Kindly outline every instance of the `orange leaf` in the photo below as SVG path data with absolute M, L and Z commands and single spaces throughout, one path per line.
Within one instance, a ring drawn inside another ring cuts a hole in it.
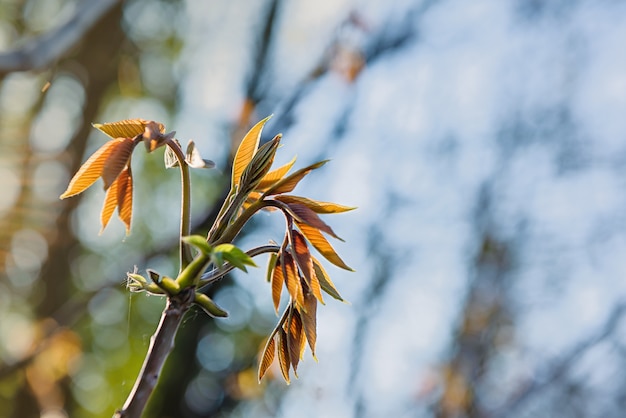
M 232 188 L 234 189 L 240 182 L 242 174 L 252 159 L 258 148 L 263 127 L 271 117 L 270 115 L 252 127 L 242 140 L 238 148 L 233 161 L 232 178 Z
M 292 246 L 295 259 L 305 279 L 309 289 L 318 300 L 323 303 L 319 281 L 318 281 L 313 267 L 312 258 L 310 253 L 304 236 L 296 230 L 292 230 Z
M 317 228 L 312 227 L 302 223 L 296 222 L 299 229 L 306 238 L 326 259 L 337 266 L 346 270 L 353 271 L 339 256 L 331 245 Z
M 304 306 L 303 292 L 302 287 L 293 258 L 290 253 L 281 253 L 281 265 L 283 274 L 287 289 L 293 301 L 299 306 Z
M 307 293 L 304 297 L 306 312 L 301 312 L 302 318 L 303 326 L 307 340 L 312 352 L 313 357 L 315 358 L 316 332 L 316 315 L 317 301 L 313 295 Z
M 98 129 L 112 138 L 132 138 L 140 134 L 143 134 L 147 125 L 151 122 L 143 119 L 132 119 L 128 120 L 124 120 L 116 122 L 101 124 L 93 124 L 91 125 Z M 165 132 L 164 124 L 158 123 L 158 128 L 161 133 Z
M 313 257 L 312 258 L 313 265 L 315 272 L 316 276 L 319 281 L 321 288 L 328 294 L 334 298 L 341 301 L 345 301 L 338 292 L 330 278 L 319 261 Z
M 276 338 L 278 338 L 278 357 L 280 367 L 283 377 L 288 385 L 290 382 L 289 372 L 290 364 L 290 353 L 289 355 L 287 336 L 284 330 L 281 328 L 277 334 Z
M 260 383 L 267 370 L 271 365 L 274 359 L 276 348 L 275 339 L 273 335 L 268 340 L 265 346 L 263 351 L 263 355 L 259 366 L 258 375 L 258 379 Z
M 80 168 L 71 180 L 66 191 L 59 197 L 62 199 L 73 196 L 82 192 L 94 183 L 101 175 L 105 164 L 108 157 L 118 144 L 124 140 L 123 138 L 119 138 L 107 142 L 94 153 L 88 159 Z
M 118 178 L 118 215 L 125 225 L 126 229 L 127 236 L 130 232 L 132 214 L 133 198 L 133 189 L 132 174 L 129 166 L 122 171 Z
M 315 212 L 306 206 L 302 204 L 298 203 L 291 203 L 287 205 L 287 206 L 299 221 L 324 232 L 342 241 L 344 241 L 335 234 L 331 227 L 324 222 Z
M 356 207 L 350 207 L 329 202 L 316 201 L 308 198 L 290 195 L 280 195 L 273 198 L 287 204 L 294 203 L 298 203 L 302 204 L 306 206 L 310 209 L 319 214 L 325 214 L 340 213 L 350 211 L 356 209 Z
M 277 314 L 279 307 L 282 289 L 284 281 L 283 269 L 279 257 L 276 261 L 271 277 L 272 298 L 276 312 Z
M 319 168 L 325 164 L 329 160 L 324 160 L 311 165 L 302 169 L 298 170 L 290 175 L 277 182 L 267 190 L 264 192 L 263 197 L 277 194 L 286 193 L 292 191 L 301 180 L 310 172 L 315 169 Z
M 271 171 L 266 174 L 258 185 L 257 184 L 256 190 L 263 191 L 268 188 L 281 179 L 287 174 L 296 161 L 296 156 L 291 161 L 284 165 L 276 169 Z
M 109 188 L 113 181 L 117 178 L 124 168 L 129 162 L 130 157 L 137 143 L 129 138 L 119 138 L 121 140 L 114 148 L 109 155 L 104 165 L 102 172 L 102 176 L 105 190 Z
M 119 182 L 117 178 L 109 188 L 106 192 L 105 198 L 103 206 L 101 213 L 101 221 L 102 227 L 100 231 L 100 235 L 102 233 L 108 224 L 113 213 L 118 204 L 118 186 Z

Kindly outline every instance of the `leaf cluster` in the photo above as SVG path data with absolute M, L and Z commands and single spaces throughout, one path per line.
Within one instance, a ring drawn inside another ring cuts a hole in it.
M 131 291 L 143 291 L 172 298 L 194 291 L 193 302 L 212 317 L 226 317 L 227 313 L 200 290 L 218 280 L 234 268 L 247 272 L 247 266 L 257 267 L 252 257 L 262 253 L 270 253 L 267 274 L 274 307 L 278 315 L 283 292 L 287 294 L 288 302 L 261 355 L 258 376 L 260 381 L 276 357 L 285 381 L 290 382 L 290 370 L 296 372 L 307 344 L 315 358 L 316 330 L 316 315 L 318 302 L 324 304 L 323 293 L 339 300 L 343 299 L 319 260 L 311 252 L 311 246 L 329 262 L 343 269 L 353 271 L 336 252 L 327 237 L 341 239 L 319 215 L 347 212 L 355 208 L 291 194 L 302 179 L 326 164 L 326 159 L 290 173 L 296 158 L 273 170 L 272 166 L 282 138 L 280 134 L 264 144 L 260 144 L 261 133 L 269 117 L 257 122 L 243 138 L 234 157 L 230 191 L 206 237 L 198 235 L 189 235 L 189 216 L 190 187 L 188 168 L 209 168 L 214 166 L 213 161 L 202 159 L 192 140 L 184 153 L 173 132 L 166 134 L 163 124 L 139 119 L 93 125 L 111 138 L 86 161 L 73 178 L 61 199 L 81 193 L 102 177 L 106 194 L 101 215 L 102 229 L 106 227 L 115 209 L 129 233 L 131 225 L 133 180 L 131 172 L 131 156 L 136 146 L 142 141 L 149 152 L 166 145 L 165 164 L 167 168 L 180 167 L 182 181 L 181 264 L 178 276 L 174 279 L 147 269 L 149 280 L 135 272 L 128 273 L 128 286 Z M 282 243 L 257 247 L 245 252 L 232 243 L 250 218 L 261 209 L 283 214 L 287 226 Z

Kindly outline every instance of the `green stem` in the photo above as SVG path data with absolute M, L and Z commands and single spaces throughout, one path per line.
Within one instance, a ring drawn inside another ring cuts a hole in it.
M 257 200 L 247 208 L 234 220 L 232 224 L 227 224 L 227 218 L 224 218 L 225 222 L 220 230 L 221 234 L 214 237 L 215 241 L 212 245 L 219 245 L 219 244 L 232 242 L 248 220 L 258 211 L 263 208 L 269 206 L 276 206 L 273 201 L 265 200 Z M 226 214 L 227 215 L 231 212 L 230 207 Z
M 185 157 L 179 145 L 174 140 L 170 139 L 165 143 L 174 153 L 178 161 L 181 174 L 181 211 L 180 238 L 190 235 L 190 218 L 191 196 L 191 185 L 189 171 L 189 167 L 185 159 Z M 182 272 L 192 260 L 193 258 L 189 245 L 180 240 L 180 271 Z
M 227 263 L 221 268 L 213 270 L 202 275 L 198 284 L 198 289 L 202 289 L 202 288 L 219 280 L 229 272 L 236 267 L 231 264 Z M 251 257 L 266 253 L 278 253 L 281 247 L 274 245 L 263 245 L 265 246 L 256 247 L 250 250 L 245 253 Z

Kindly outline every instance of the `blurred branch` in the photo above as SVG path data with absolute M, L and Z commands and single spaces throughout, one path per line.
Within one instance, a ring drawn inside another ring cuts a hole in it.
M 541 368 L 547 371 L 544 378 L 540 380 L 535 379 L 519 391 L 503 405 L 489 414 L 489 416 L 509 416 L 513 410 L 519 407 L 526 401 L 533 396 L 540 393 L 552 384 L 558 379 L 563 377 L 572 367 L 575 362 L 588 350 L 612 335 L 616 330 L 622 318 L 626 312 L 626 300 L 622 300 L 615 305 L 605 321 L 596 332 L 589 336 L 574 347 L 570 351 L 552 363 L 554 364 Z
M 79 43 L 96 22 L 121 0 L 100 0 L 96 1 L 84 0 L 77 5 L 77 10 L 73 17 L 61 26 L 25 43 L 22 47 L 6 53 L 0 54 L 0 75 L 16 71 L 22 71 L 40 69 L 45 67 L 65 56 L 72 47 Z

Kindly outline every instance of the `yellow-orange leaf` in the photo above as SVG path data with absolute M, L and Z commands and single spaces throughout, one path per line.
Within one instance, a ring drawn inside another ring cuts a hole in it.
M 276 348 L 275 339 L 272 335 L 268 340 L 264 348 L 262 358 L 259 366 L 258 375 L 258 379 L 260 383 L 267 370 L 271 365 L 274 359 L 275 355 Z
M 104 165 L 102 172 L 102 176 L 105 190 L 108 189 L 113 182 L 118 176 L 129 162 L 130 157 L 137 143 L 129 138 L 120 138 L 121 140 L 110 153 Z
M 271 117 L 270 115 L 252 127 L 242 140 L 238 148 L 233 161 L 232 178 L 232 188 L 234 189 L 240 182 L 242 174 L 252 159 L 258 148 L 263 127 Z
M 345 301 L 341 296 L 323 267 L 319 261 L 312 256 L 312 260 L 316 276 L 319 281 L 321 288 L 328 294 L 334 298 L 341 301 Z
M 101 226 L 100 234 L 102 233 L 108 224 L 113 213 L 118 204 L 118 180 L 114 181 L 106 192 L 105 198 L 101 213 Z
M 340 213 L 350 211 L 356 209 L 356 207 L 350 207 L 329 202 L 317 201 L 303 197 L 290 195 L 280 195 L 273 198 L 287 204 L 294 203 L 298 203 L 304 205 L 316 213 L 321 214 L 325 214 Z
M 132 119 L 128 120 L 124 120 L 116 122 L 100 124 L 92 124 L 92 126 L 113 138 L 131 138 L 144 133 L 146 125 L 151 122 L 143 119 Z M 165 132 L 164 124 L 158 123 L 158 128 L 161 133 Z
M 101 176 L 103 169 L 108 157 L 110 154 L 120 142 L 124 141 L 124 138 L 119 138 L 107 142 L 94 153 L 88 159 L 80 168 L 71 180 L 65 192 L 59 197 L 62 199 L 73 196 L 82 192 L 90 186 Z
M 307 294 L 304 298 L 306 311 L 304 312 L 301 311 L 303 326 L 304 330 L 307 340 L 312 352 L 313 357 L 315 358 L 316 332 L 316 315 L 317 301 L 313 295 Z
M 130 167 L 129 165 L 118 177 L 118 213 L 119 217 L 125 225 L 127 236 L 130 232 L 133 203 L 133 188 L 132 175 Z
M 271 278 L 272 298 L 276 312 L 277 314 L 280 303 L 282 288 L 284 282 L 283 269 L 279 259 L 278 258 L 272 272 Z
M 275 183 L 283 178 L 289 171 L 295 163 L 297 157 L 294 157 L 291 161 L 284 165 L 276 169 L 271 171 L 266 174 L 258 185 L 257 184 L 256 190 L 264 191 Z
M 288 292 L 298 306 L 304 306 L 304 302 L 302 286 L 295 265 L 293 258 L 290 253 L 282 253 L 281 263 L 282 271 Z
M 306 238 L 327 260 L 339 267 L 349 271 L 355 271 L 343 261 L 335 251 L 331 244 L 326 239 L 318 229 L 302 223 L 296 222 L 299 229 Z
M 287 336 L 284 330 L 281 328 L 277 334 L 276 338 L 278 338 L 278 356 L 280 368 L 282 373 L 283 377 L 287 384 L 291 383 L 290 382 L 289 370 L 291 362 L 288 347 Z
M 325 164 L 329 160 L 324 160 L 311 165 L 302 169 L 298 170 L 290 175 L 277 182 L 267 190 L 264 192 L 263 196 L 275 195 L 278 194 L 291 192 L 302 179 L 310 172 L 315 169 L 319 168 Z
M 305 279 L 309 289 L 320 302 L 324 303 L 322 297 L 320 286 L 314 271 L 311 254 L 310 253 L 304 236 L 296 230 L 292 230 L 293 248 L 294 257 Z

